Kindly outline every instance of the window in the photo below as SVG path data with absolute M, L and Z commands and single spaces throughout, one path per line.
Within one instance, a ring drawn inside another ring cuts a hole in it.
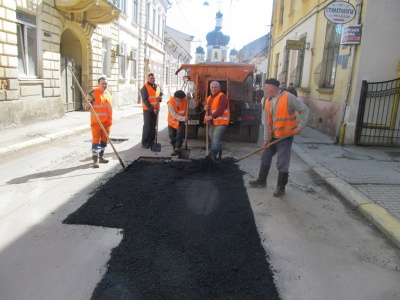
M 153 33 L 156 33 L 156 11 L 157 10 L 153 9 L 153 15 L 152 13 L 153 20 L 152 29 Z
M 323 59 L 321 66 L 321 71 L 320 76 L 319 87 L 328 88 L 333 88 L 335 79 L 336 72 L 336 68 L 337 60 L 339 52 L 342 28 L 342 24 L 335 24 L 329 22 L 327 27 L 325 41 Z
M 277 78 L 279 65 L 280 53 L 277 53 L 275 56 L 274 72 L 274 76 L 273 77 Z
M 158 28 L 157 36 L 161 38 L 161 30 L 162 28 L 161 17 L 162 16 L 158 15 L 158 23 L 157 30 Z
M 119 0 L 117 3 L 117 7 L 124 13 L 126 14 L 126 0 Z
M 126 78 L 126 59 L 127 61 L 126 53 L 122 54 L 124 55 L 118 55 L 118 61 L 119 77 L 122 78 Z M 123 45 L 125 48 L 126 50 L 126 45 Z
M 303 71 L 304 61 L 304 57 L 305 53 L 304 49 L 302 50 L 298 50 L 297 53 L 297 62 L 296 67 L 292 73 L 291 80 L 292 83 L 293 81 L 294 86 L 297 87 L 301 86 Z M 305 35 L 300 38 L 301 41 L 305 41 L 303 42 L 306 43 L 306 35 Z
M 109 66 L 108 68 L 109 62 L 109 43 L 107 39 L 102 39 L 102 74 L 107 76 L 108 74 Z
M 131 78 L 136 79 L 137 79 L 137 62 L 136 55 L 135 53 L 135 58 L 130 60 L 131 64 Z M 131 50 L 134 51 L 135 51 L 136 54 L 136 50 Z
M 290 13 L 291 11 L 291 13 L 295 11 L 295 4 L 296 0 L 291 0 Z
M 283 23 L 284 7 L 284 0 L 281 0 L 280 3 L 279 18 L 279 25 L 282 25 Z
M 146 29 L 149 29 L 150 27 L 150 4 L 147 4 L 146 11 Z
M 138 20 L 138 1 L 136 0 L 134 0 L 132 4 L 132 20 L 136 22 L 137 24 Z
M 169 67 L 166 67 L 165 71 L 166 73 L 165 82 L 168 86 L 170 83 L 170 73 L 169 69 L 170 71 Z
M 37 54 L 38 56 L 37 46 L 36 16 L 31 15 L 21 11 L 17 10 L 16 14 L 17 18 L 17 36 L 18 58 L 18 70 L 20 75 L 29 76 L 33 77 L 38 76 L 38 63 Z

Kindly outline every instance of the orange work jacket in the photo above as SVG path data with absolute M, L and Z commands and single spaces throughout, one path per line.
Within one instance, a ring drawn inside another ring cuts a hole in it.
M 224 111 L 222 115 L 217 118 L 213 119 L 213 124 L 217 126 L 220 125 L 229 125 L 230 118 L 229 99 L 228 100 L 228 104 Z M 215 97 L 213 101 L 211 109 L 211 113 L 213 113 L 217 110 L 219 106 L 219 102 L 220 98 L 223 94 L 222 92 L 219 92 Z M 207 99 L 206 103 L 208 104 L 210 102 L 211 96 L 211 94 Z
M 148 95 L 148 99 L 150 103 L 153 107 L 154 109 L 158 109 L 159 107 L 159 102 L 158 98 L 160 94 L 160 89 L 158 85 L 156 90 L 154 90 L 152 86 L 147 83 L 145 84 L 147 91 Z M 142 109 L 144 110 L 148 110 L 148 108 L 143 102 L 142 104 Z
M 175 103 L 174 97 L 171 97 L 168 102 L 168 104 L 170 104 L 174 107 L 175 111 L 176 112 L 181 116 L 185 116 L 186 112 L 186 108 L 187 104 L 186 98 L 182 99 L 180 104 L 179 109 L 176 105 L 176 101 Z M 168 125 L 176 129 L 180 128 L 179 127 L 179 120 L 177 119 L 168 111 Z
M 277 137 L 281 137 L 288 136 L 292 134 L 297 125 L 296 118 L 296 113 L 289 114 L 288 102 L 289 96 L 289 92 L 284 92 L 278 100 L 275 112 L 275 119 L 272 118 L 270 101 L 266 100 L 265 106 L 269 124 L 269 128 L 272 136 Z
M 101 92 L 100 88 L 96 87 L 94 89 L 93 87 L 94 95 L 94 100 L 92 104 L 94 110 L 97 115 L 102 123 L 107 123 L 108 126 L 111 126 L 112 122 L 112 96 L 110 92 L 109 93 L 108 91 L 106 96 Z M 94 113 L 91 109 L 91 124 L 95 124 L 98 123 L 97 119 Z

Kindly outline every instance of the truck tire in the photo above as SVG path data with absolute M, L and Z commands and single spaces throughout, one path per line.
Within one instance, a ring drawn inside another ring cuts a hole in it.
M 240 141 L 243 142 L 249 142 L 250 135 L 248 134 L 250 133 L 249 130 L 250 126 L 248 125 L 240 125 Z
M 198 126 L 196 125 L 189 125 L 188 128 L 188 139 L 197 139 L 198 133 Z
M 252 143 L 257 143 L 258 139 L 259 139 L 260 127 L 259 125 L 251 125 L 249 129 L 250 129 L 249 136 L 249 142 Z

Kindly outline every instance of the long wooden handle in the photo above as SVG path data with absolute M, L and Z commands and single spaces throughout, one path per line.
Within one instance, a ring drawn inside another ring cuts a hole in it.
M 268 144 L 265 148 L 263 147 L 257 149 L 251 152 L 236 160 L 234 161 L 237 162 L 238 162 L 242 160 L 259 152 L 269 147 L 282 141 L 283 140 L 287 139 L 287 138 L 295 136 L 293 135 L 295 134 L 291 134 L 291 135 L 278 139 Z
M 209 133 L 209 125 L 207 120 L 206 123 L 206 156 L 210 155 L 209 154 L 209 135 L 208 137 Z M 207 110 L 205 116 L 209 115 L 208 114 Z
M 94 115 L 102 130 L 111 146 L 118 159 L 120 163 L 124 169 L 126 168 L 121 158 L 118 154 L 106 131 L 99 118 L 92 105 L 88 99 L 87 99 L 86 95 L 83 90 L 75 75 L 73 70 L 71 66 L 67 65 L 70 70 L 74 80 L 78 87 L 82 95 L 85 99 L 90 108 L 91 111 Z

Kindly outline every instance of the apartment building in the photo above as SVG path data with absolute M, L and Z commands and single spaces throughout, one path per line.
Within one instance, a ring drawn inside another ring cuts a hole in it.
M 293 82 L 300 98 L 310 107 L 310 125 L 335 136 L 338 142 L 346 144 L 400 146 L 399 73 L 400 54 L 398 47 L 400 32 L 397 27 L 398 12 L 400 8 L 400 2 L 396 0 L 373 1 L 369 0 L 333 1 L 319 0 L 275 0 L 273 4 L 272 27 L 271 33 L 269 75 L 287 84 Z
M 178 64 L 190 61 L 190 42 L 183 45 L 169 35 L 166 42 L 165 34 L 167 11 L 171 4 L 168 0 L 45 0 L 0 0 L 0 78 L 1 82 L 0 97 L 0 129 L 13 127 L 61 117 L 70 111 L 81 110 L 86 94 L 93 86 L 97 86 L 97 79 L 103 76 L 107 77 L 112 94 L 114 107 L 140 103 L 140 89 L 146 80 L 149 72 L 155 73 L 157 83 L 168 90 L 174 90 L 179 84 L 171 75 Z

